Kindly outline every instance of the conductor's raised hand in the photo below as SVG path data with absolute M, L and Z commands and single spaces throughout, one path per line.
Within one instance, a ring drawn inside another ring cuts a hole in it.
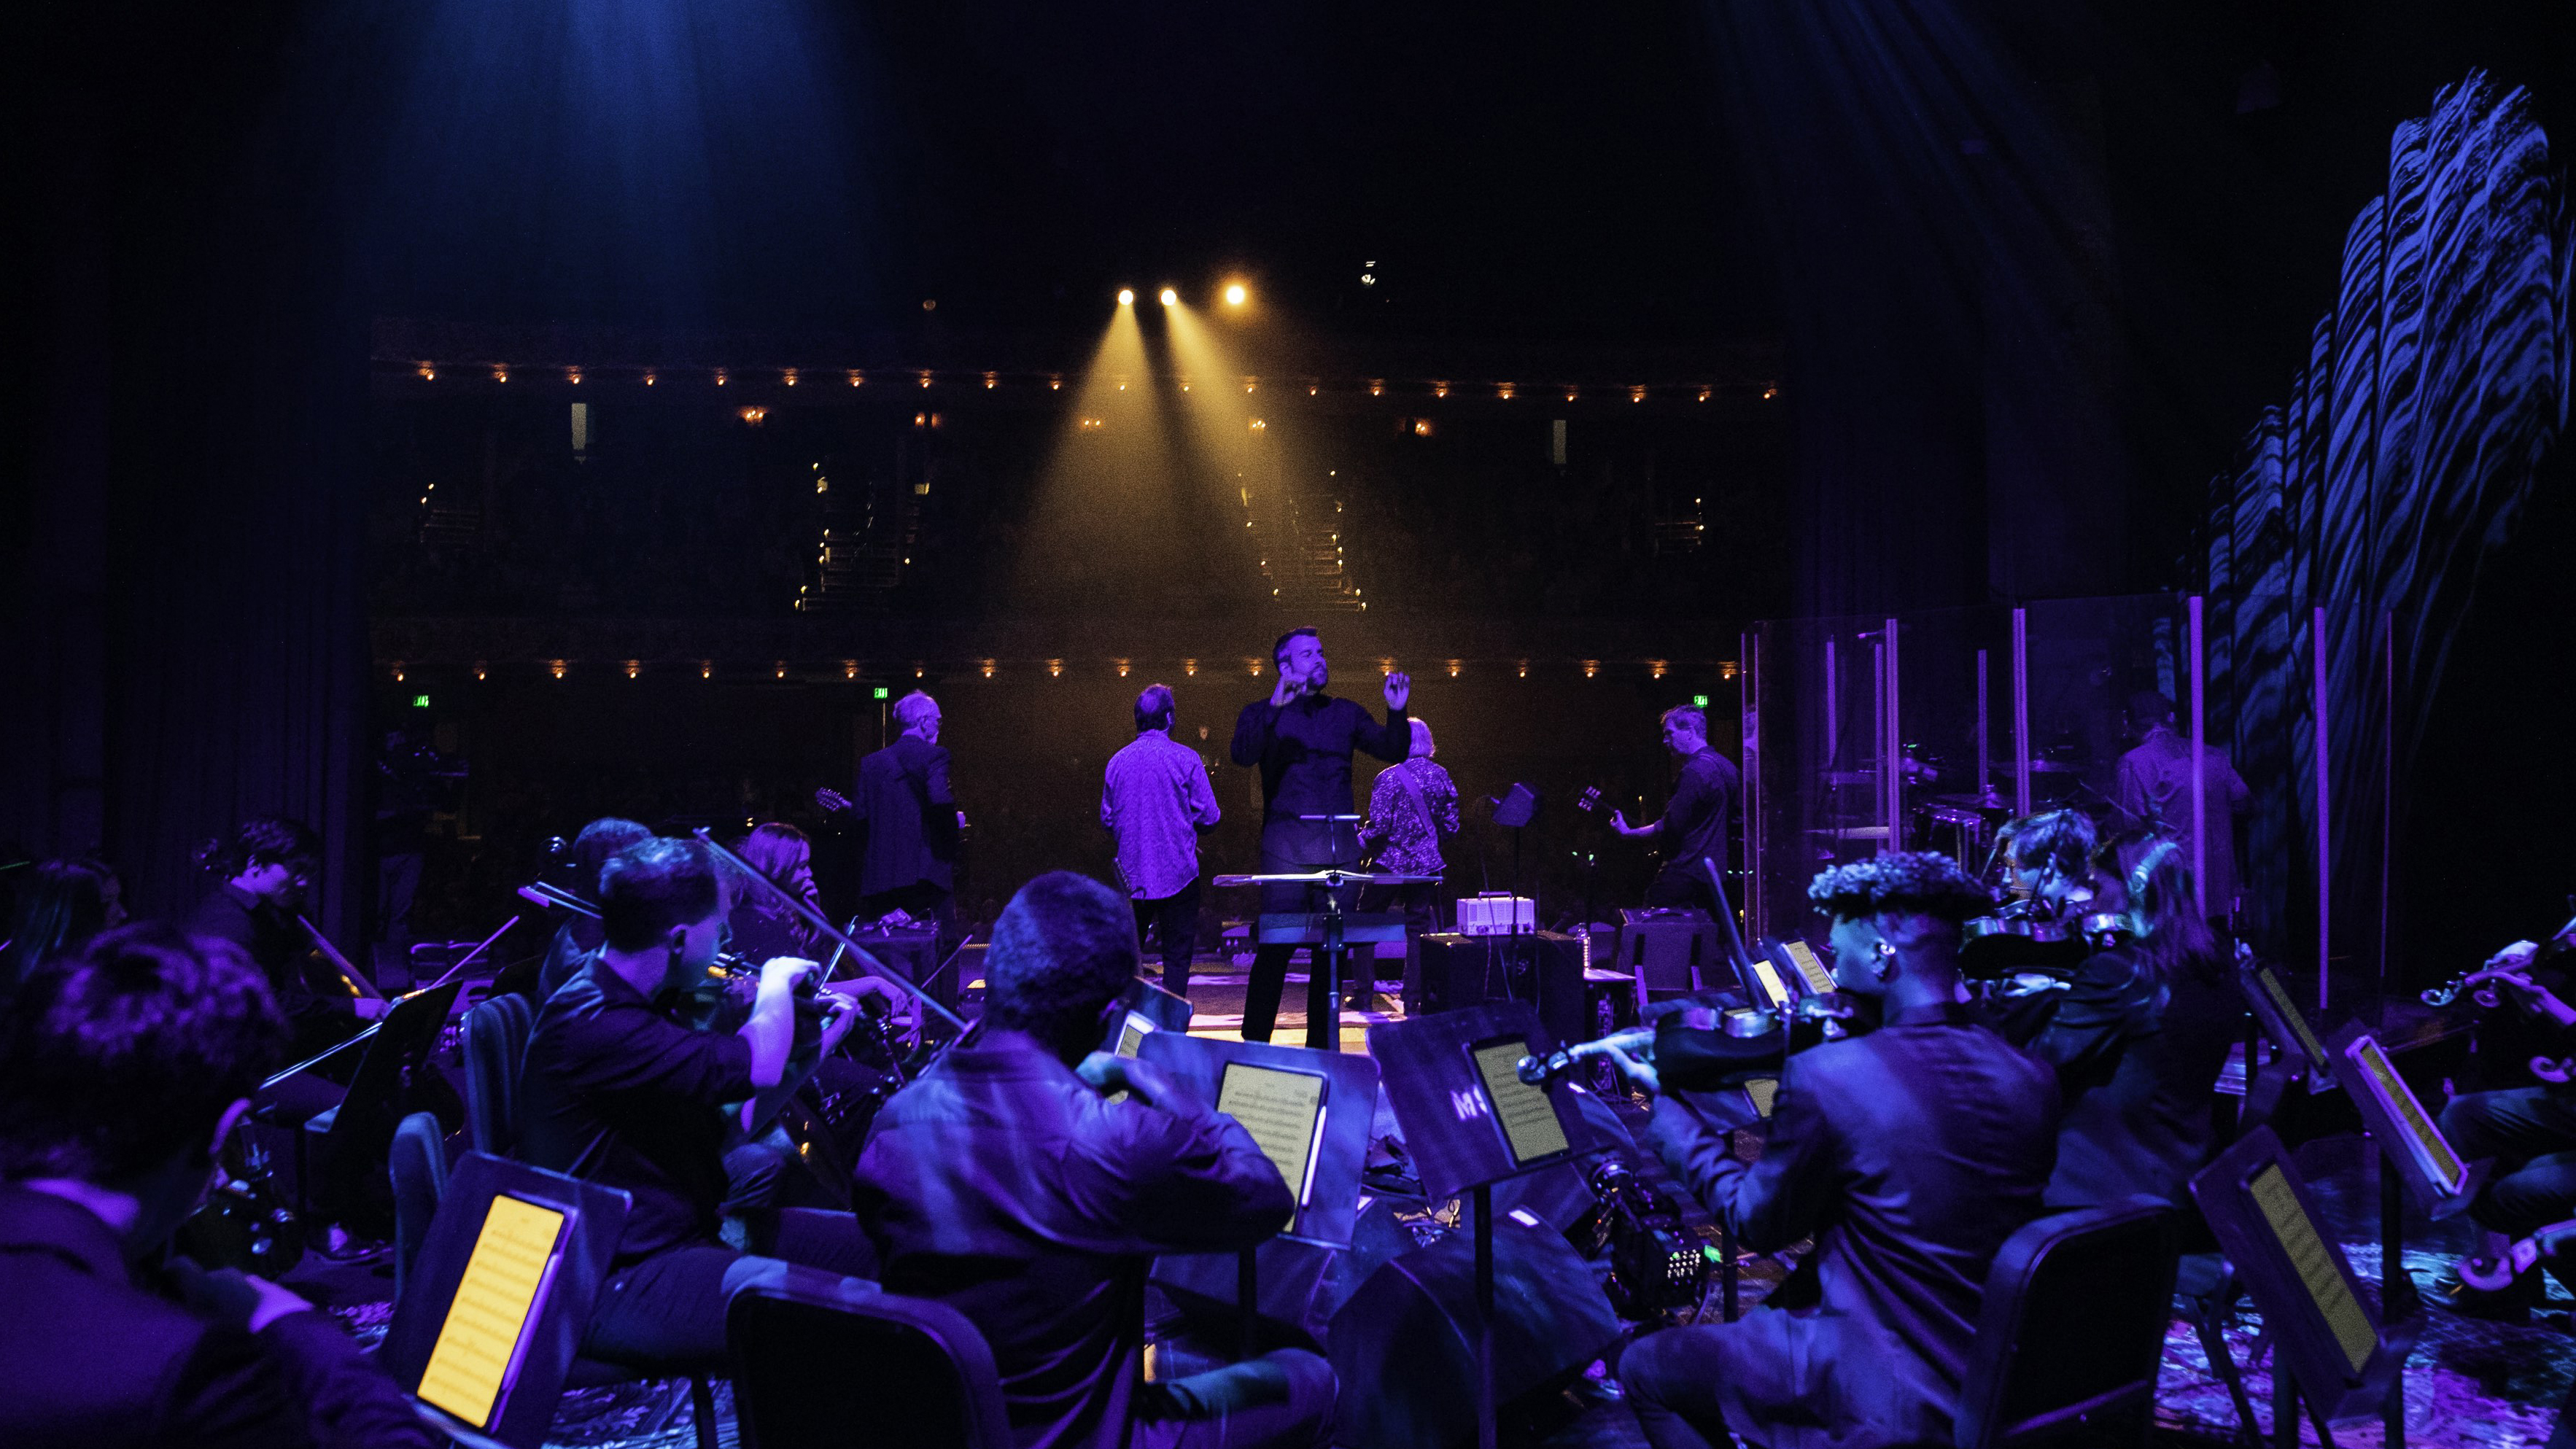
M 1269 703 L 1274 708 L 1279 708 L 1296 699 L 1304 690 L 1303 679 L 1292 675 L 1287 669 L 1283 668 L 1278 671 Z
M 1391 671 L 1385 677 L 1383 695 L 1386 703 L 1391 710 L 1401 710 L 1408 708 L 1410 696 L 1410 675 L 1402 671 Z

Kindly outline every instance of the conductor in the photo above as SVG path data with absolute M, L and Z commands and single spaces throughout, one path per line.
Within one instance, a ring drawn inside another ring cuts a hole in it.
M 1358 701 L 1328 696 L 1329 665 L 1315 630 L 1301 627 L 1279 637 L 1273 648 L 1278 677 L 1269 698 L 1244 707 L 1230 749 L 1235 764 L 1261 770 L 1264 810 L 1260 850 L 1263 873 L 1290 872 L 1356 864 L 1361 854 L 1351 775 L 1352 755 L 1357 748 L 1393 765 L 1406 759 L 1412 739 L 1407 713 L 1411 684 L 1405 672 L 1388 672 L 1382 689 L 1389 716 L 1382 727 Z M 1244 1040 L 1269 1041 L 1294 945 L 1261 945 L 1257 950 L 1246 996 L 1242 1034 Z M 1319 968 L 1309 972 L 1307 1046 L 1334 1050 L 1338 1016 L 1325 973 Z M 1320 908 L 1310 887 L 1264 886 L 1263 913 L 1299 912 Z

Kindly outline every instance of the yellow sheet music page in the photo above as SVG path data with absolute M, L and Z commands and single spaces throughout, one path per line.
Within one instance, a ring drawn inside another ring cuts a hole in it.
M 2248 1184 L 2249 1191 L 2337 1341 L 2355 1375 L 2362 1373 L 2376 1345 L 2376 1333 L 2336 1264 L 2331 1253 L 2278 1164 L 2264 1167 Z
M 1302 1207 L 1306 1197 L 1306 1178 L 1325 1081 L 1321 1076 L 1229 1062 L 1225 1067 L 1215 1107 L 1241 1124 L 1274 1165 Z
M 511 1365 L 527 1328 L 566 1214 L 507 1196 L 495 1196 L 419 1385 L 418 1398 L 479 1428 L 488 1428 Z
M 1545 1089 L 1520 1081 L 1515 1065 L 1527 1049 L 1523 1043 L 1511 1039 L 1474 1049 L 1473 1056 L 1517 1167 L 1569 1150 L 1570 1145 Z

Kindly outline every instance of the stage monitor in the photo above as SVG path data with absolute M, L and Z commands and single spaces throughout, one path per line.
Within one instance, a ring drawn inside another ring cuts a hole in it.
M 1225 1063 L 1215 1107 L 1241 1124 L 1279 1172 L 1301 1210 L 1311 1201 L 1317 1155 L 1322 1144 L 1329 1080 L 1320 1074 L 1260 1066 L 1237 1060 Z
M 490 1429 L 498 1417 L 503 1391 L 514 1379 L 535 1322 L 536 1309 L 560 1262 L 559 1250 L 568 1219 L 566 1213 L 503 1194 L 492 1199 L 416 1390 L 419 1398 L 478 1429 Z
M 1515 1067 L 1528 1050 L 1526 1039 L 1518 1034 L 1475 1044 L 1470 1051 L 1515 1167 L 1528 1168 L 1562 1156 L 1572 1148 L 1545 1088 L 1521 1081 Z

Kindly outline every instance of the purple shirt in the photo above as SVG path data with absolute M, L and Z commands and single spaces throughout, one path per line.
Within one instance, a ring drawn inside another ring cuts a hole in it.
M 1137 1305 L 1152 1256 L 1251 1249 L 1287 1224 L 1296 1206 L 1281 1176 L 1242 1126 L 1182 1093 L 1155 1104 L 1107 1100 L 1031 1037 L 993 1027 L 989 1019 L 885 1104 L 874 1120 L 854 1176 L 855 1212 L 881 1257 L 880 1280 L 887 1291 L 942 1300 L 977 1324 L 991 1348 L 1020 1449 L 1114 1449 L 1125 1442 L 1140 1378 L 1142 1322 Z
M 2167 727 L 2152 729 L 2141 744 L 2119 759 L 2114 797 L 2128 824 L 2161 830 L 2179 841 L 2188 860 L 2192 859 L 2191 748 L 2189 741 Z M 2234 908 L 2238 889 L 2233 847 L 2234 810 L 2250 800 L 2250 788 L 2236 773 L 2223 751 L 2202 747 L 2204 806 L 2208 825 L 2206 907 L 2211 917 L 2227 916 Z
M 1368 820 L 1361 833 L 1363 841 L 1383 839 L 1376 858 L 1380 871 L 1437 876 L 1445 870 L 1438 835 L 1458 832 L 1460 825 L 1456 787 L 1445 769 L 1426 757 L 1417 756 L 1380 772 L 1373 785 Z
M 1199 874 L 1196 831 L 1221 819 L 1204 761 L 1194 751 L 1170 739 L 1164 730 L 1145 730 L 1112 757 L 1106 770 L 1101 806 L 1101 823 L 1117 835 L 1117 864 L 1133 898 L 1143 900 L 1169 898 L 1194 882 Z

